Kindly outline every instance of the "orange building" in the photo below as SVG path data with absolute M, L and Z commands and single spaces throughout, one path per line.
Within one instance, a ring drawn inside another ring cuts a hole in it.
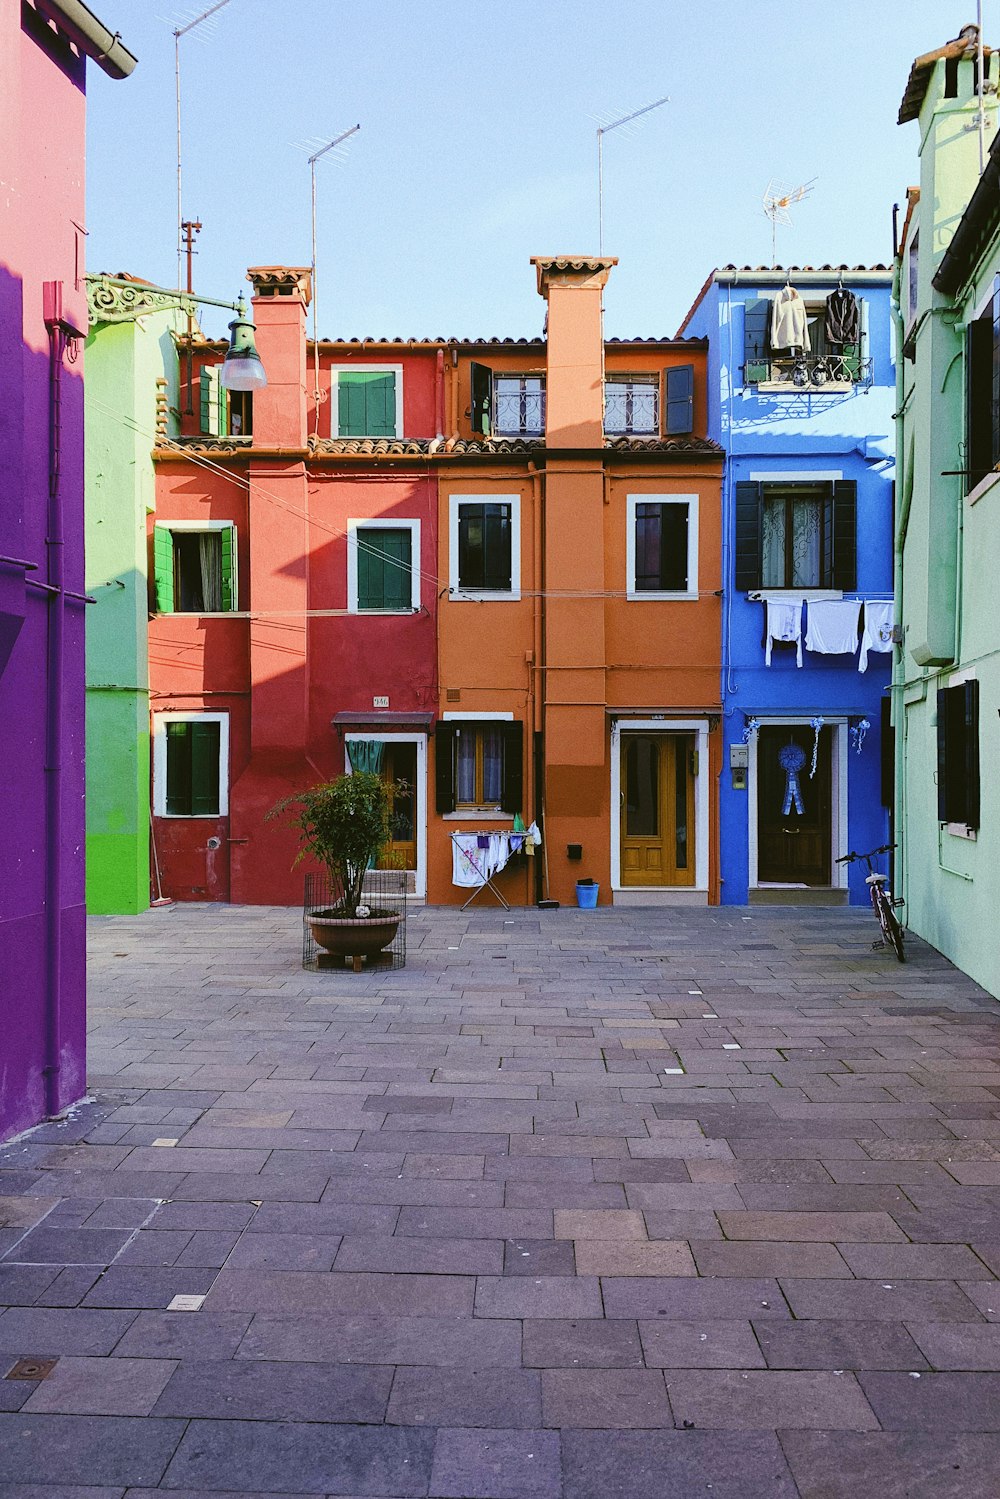
M 223 346 L 197 341 L 181 361 L 182 414 L 174 436 L 161 424 L 155 514 L 149 517 L 154 840 L 162 889 L 175 898 L 294 904 L 302 889 L 292 832 L 264 816 L 281 795 L 349 769 L 377 769 L 394 787 L 392 859 L 411 871 L 411 891 L 434 904 L 468 900 L 459 847 L 485 869 L 519 818 L 541 829 L 541 846 L 519 849 L 495 881 L 510 902 L 573 901 L 578 878 L 600 883 L 600 901 L 717 901 L 716 789 L 719 770 L 721 449 L 706 438 L 706 344 L 699 340 L 603 341 L 602 291 L 614 259 L 537 259 L 534 264 L 548 316 L 541 340 L 308 340 L 309 273 L 290 267 L 252 269 L 257 342 L 270 382 L 253 396 L 229 397 L 217 384 Z

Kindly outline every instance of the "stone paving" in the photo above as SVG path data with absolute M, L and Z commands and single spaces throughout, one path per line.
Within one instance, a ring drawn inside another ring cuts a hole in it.
M 906 968 L 871 947 L 871 913 L 828 909 L 411 912 L 407 968 L 362 974 L 303 972 L 297 914 L 273 909 L 177 907 L 92 922 L 92 1101 L 0 1153 L 0 1499 L 137 1499 L 228 1495 L 554 1499 L 842 1499 L 876 1489 L 881 1499 L 997 1499 L 1000 1477 L 1000 1007 L 936 954 L 914 942 Z

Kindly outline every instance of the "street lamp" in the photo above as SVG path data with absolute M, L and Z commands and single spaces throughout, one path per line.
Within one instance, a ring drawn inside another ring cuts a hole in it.
M 239 391 L 253 391 L 267 387 L 267 375 L 254 342 L 255 325 L 246 317 L 246 305 L 242 295 L 233 303 L 133 280 L 103 275 L 88 275 L 86 279 L 89 310 L 92 322 L 129 322 L 154 312 L 176 307 L 193 316 L 197 304 L 217 306 L 234 311 L 237 315 L 229 324 L 230 342 L 219 377 L 223 388 Z

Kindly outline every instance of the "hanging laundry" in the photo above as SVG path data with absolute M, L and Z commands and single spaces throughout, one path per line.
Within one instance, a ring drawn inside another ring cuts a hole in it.
M 796 644 L 796 665 L 802 667 L 802 602 L 770 599 L 765 599 L 766 615 L 766 632 L 765 664 L 770 667 L 772 642 Z
M 837 345 L 858 344 L 860 336 L 860 304 L 854 293 L 846 288 L 840 287 L 827 298 L 826 304 L 825 325 L 826 337 L 829 342 Z
M 454 834 L 451 839 L 453 848 L 453 876 L 452 881 L 454 885 L 468 888 L 481 886 L 484 882 L 484 875 L 482 871 L 483 855 L 479 848 L 477 834 Z
M 796 349 L 802 352 L 809 352 L 810 346 L 806 306 L 799 292 L 787 284 L 778 293 L 773 302 L 770 341 L 772 349 Z
M 865 601 L 863 627 L 858 671 L 864 673 L 867 668 L 867 659 L 869 651 L 884 652 L 891 652 L 893 643 L 894 605 L 893 601 Z
M 813 602 L 807 601 L 807 622 L 805 642 L 808 651 L 825 654 L 854 654 L 858 647 L 859 603 L 855 600 L 824 600 Z

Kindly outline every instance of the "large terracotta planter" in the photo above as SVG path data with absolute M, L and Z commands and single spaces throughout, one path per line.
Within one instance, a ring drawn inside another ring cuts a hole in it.
M 311 913 L 308 919 L 313 938 L 317 945 L 333 958 L 352 959 L 356 969 L 360 967 L 360 958 L 375 958 L 394 941 L 401 917 L 401 913 L 376 909 L 365 917 L 352 918 L 319 912 Z

